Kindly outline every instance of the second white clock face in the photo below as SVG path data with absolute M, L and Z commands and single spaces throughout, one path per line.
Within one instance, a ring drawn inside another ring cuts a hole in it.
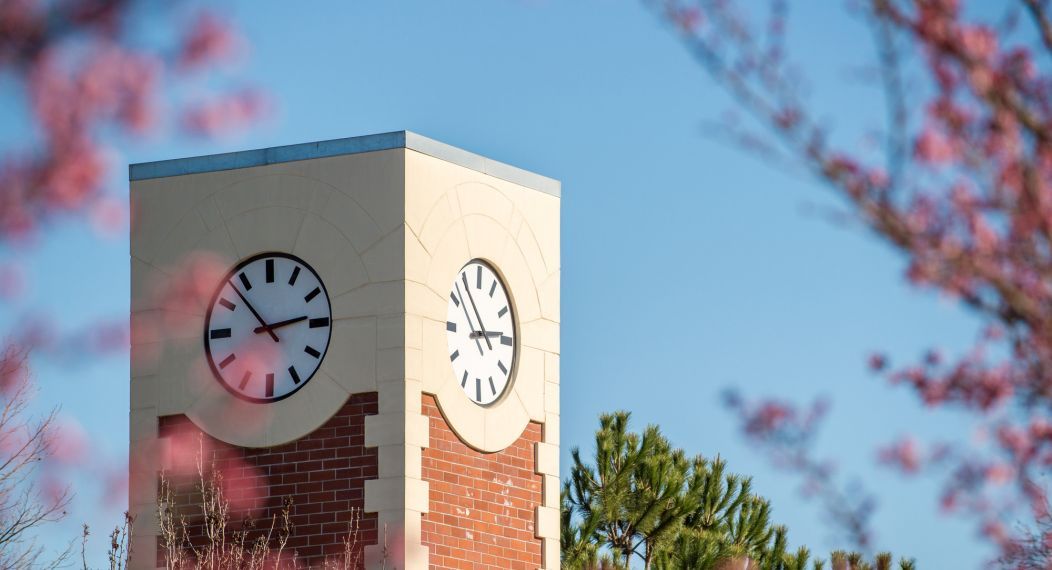
M 485 262 L 474 260 L 463 267 L 457 275 L 451 288 L 447 314 L 447 343 L 455 378 L 469 399 L 480 405 L 489 405 L 498 400 L 510 384 L 516 354 L 515 325 L 513 310 L 505 287 L 497 273 Z
M 281 253 L 264 253 L 243 261 L 232 270 L 219 285 L 208 311 L 205 333 L 205 345 L 208 361 L 216 377 L 227 390 L 243 399 L 262 403 L 280 400 L 293 394 L 311 379 L 319 367 L 329 345 L 331 325 L 330 303 L 324 285 L 311 267 L 295 256 Z

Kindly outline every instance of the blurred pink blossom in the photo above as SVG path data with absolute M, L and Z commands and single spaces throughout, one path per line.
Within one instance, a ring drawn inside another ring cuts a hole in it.
M 952 142 L 947 137 L 937 130 L 933 128 L 928 128 L 923 131 L 916 141 L 915 154 L 918 160 L 934 165 L 939 165 L 948 163 L 957 157 L 957 153 Z
M 205 12 L 198 15 L 197 19 L 190 25 L 187 35 L 183 42 L 178 58 L 179 65 L 188 68 L 206 65 L 230 56 L 238 44 L 239 39 L 230 25 L 211 12 Z
M 787 22 L 774 4 L 765 23 L 755 25 L 756 6 L 731 0 L 705 3 L 705 26 L 683 26 L 681 14 L 695 3 L 684 0 L 659 0 L 656 11 L 687 46 L 688 52 L 731 97 L 736 109 L 757 119 L 761 131 L 739 121 L 728 123 L 729 139 L 766 161 L 769 149 L 779 147 L 848 204 L 845 217 L 857 220 L 905 258 L 908 284 L 930 290 L 970 310 L 979 320 L 979 333 L 973 348 L 958 355 L 922 353 L 918 361 L 890 370 L 886 355 L 870 355 L 868 368 L 910 391 L 929 408 L 964 411 L 992 438 L 931 443 L 925 457 L 918 442 L 903 439 L 877 453 L 884 463 L 906 472 L 939 468 L 946 475 L 941 496 L 942 507 L 974 518 L 1005 560 L 1039 562 L 1040 568 L 1052 564 L 1052 545 L 1044 545 L 1043 532 L 1052 528 L 1047 502 L 1047 470 L 1052 464 L 1052 436 L 1047 417 L 1052 401 L 1052 191 L 1052 85 L 1048 66 L 1039 64 L 1052 50 L 1052 14 L 1044 1 L 979 10 L 956 0 L 877 1 L 858 4 L 877 37 L 878 68 L 889 105 L 888 122 L 877 129 L 887 135 L 884 146 L 859 148 L 831 132 L 826 108 L 805 104 L 809 99 L 799 73 L 808 67 L 788 59 L 779 40 Z M 775 402 L 761 405 L 739 401 L 727 404 L 739 414 L 746 437 L 792 472 L 815 469 L 809 443 L 815 435 L 802 427 L 802 414 Z M 1029 515 L 1020 532 L 1003 524 Z
M 921 467 L 921 454 L 915 439 L 907 436 L 881 449 L 878 455 L 881 462 L 890 465 L 894 466 L 903 472 L 909 474 L 917 473 Z
M 87 433 L 78 421 L 68 416 L 60 416 L 54 424 L 49 438 L 51 450 L 50 458 L 63 466 L 74 466 L 83 463 L 89 455 L 90 441 Z
M 183 127 L 191 134 L 207 136 L 214 136 L 239 128 L 256 121 L 265 114 L 269 106 L 267 99 L 258 90 L 246 89 L 209 100 L 188 108 L 182 117 Z
M 0 264 L 0 301 L 10 301 L 21 297 L 25 290 L 25 273 L 20 265 L 13 263 L 7 263 L 5 264 Z
M 994 31 L 990 27 L 983 25 L 966 25 L 960 27 L 960 42 L 963 49 L 969 56 L 978 60 L 991 60 L 997 52 L 997 37 Z
M 0 70 L 17 94 L 10 103 L 26 102 L 22 114 L 30 119 L 32 132 L 18 133 L 0 158 L 0 241 L 11 248 L 17 263 L 0 265 L 0 302 L 16 300 L 26 290 L 23 262 L 44 228 L 58 220 L 83 219 L 98 237 L 126 236 L 131 214 L 119 192 L 109 187 L 121 166 L 111 145 L 137 145 L 159 125 L 181 120 L 188 106 L 176 84 L 190 71 L 209 72 L 238 46 L 235 30 L 208 11 L 193 21 L 184 21 L 175 5 L 118 1 L 78 0 L 71 2 L 44 2 L 37 0 L 0 1 Z M 11 330 L 15 333 L 0 362 L 0 397 L 21 398 L 31 386 L 23 356 L 27 351 L 50 362 L 72 364 L 101 355 L 126 352 L 132 335 L 125 316 L 102 320 L 71 330 L 64 321 L 40 313 L 21 316 Z M 36 484 L 47 495 L 58 501 L 66 488 L 61 478 L 78 473 L 88 474 L 103 485 L 105 501 L 126 500 L 120 469 L 114 470 L 73 417 L 61 416 L 51 435 L 51 455 Z M 264 112 L 263 105 L 251 103 L 245 86 L 231 96 L 220 90 L 193 94 L 217 101 L 240 101 L 226 106 L 227 120 L 211 119 L 206 135 L 245 126 Z M 149 19 L 162 21 L 182 39 L 173 47 L 128 32 Z M 179 324 L 170 319 L 136 320 L 136 340 L 156 339 Z M 161 306 L 177 309 L 195 301 L 196 286 L 183 284 Z M 0 451 L 8 452 L 26 438 L 25 429 L 0 434 Z M 129 474 L 143 476 L 134 450 Z
M 128 211 L 125 201 L 109 196 L 102 196 L 94 201 L 91 206 L 90 217 L 92 227 L 97 235 L 108 238 L 123 237 L 127 233 Z

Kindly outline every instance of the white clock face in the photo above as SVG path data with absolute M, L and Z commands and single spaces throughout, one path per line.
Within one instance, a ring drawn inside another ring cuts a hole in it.
M 206 353 L 211 368 L 219 382 L 234 395 L 253 402 L 263 403 L 277 401 L 292 395 L 313 377 L 324 357 L 330 340 L 331 322 L 330 302 L 323 283 L 313 269 L 298 257 L 282 253 L 264 253 L 242 261 L 220 283 L 208 311 L 204 333 Z
M 514 314 L 505 286 L 494 270 L 485 262 L 474 260 L 463 267 L 452 284 L 447 314 L 447 343 L 455 378 L 469 399 L 480 405 L 488 405 L 498 400 L 510 384 L 516 353 L 516 343 Z

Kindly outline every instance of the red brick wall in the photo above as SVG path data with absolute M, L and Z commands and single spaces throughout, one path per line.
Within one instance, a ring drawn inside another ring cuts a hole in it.
M 534 536 L 535 508 L 542 502 L 542 476 L 535 474 L 534 443 L 541 441 L 541 424 L 530 423 L 516 442 L 501 452 L 487 454 L 470 449 L 450 430 L 431 395 L 423 395 L 422 411 L 430 420 L 430 445 L 422 452 L 422 476 L 430 485 L 429 513 L 422 516 L 422 540 L 430 551 L 430 566 L 434 569 L 507 570 L 536 570 L 542 563 L 541 541 Z
M 269 529 L 271 517 L 281 511 L 284 498 L 292 498 L 291 519 L 293 530 L 285 552 L 295 551 L 306 567 L 320 567 L 327 556 L 338 556 L 343 550 L 354 508 L 360 513 L 364 503 L 364 481 L 377 478 L 377 450 L 364 448 L 364 417 L 377 414 L 377 393 L 365 393 L 351 396 L 343 407 L 324 425 L 302 439 L 277 447 L 253 449 L 236 447 L 203 435 L 203 447 L 223 476 L 226 493 L 231 505 L 231 532 L 241 526 L 241 521 L 251 518 Z M 177 465 L 170 476 L 177 512 L 188 514 L 189 536 L 194 544 L 204 543 L 197 473 Z M 200 431 L 184 414 L 159 418 L 159 435 L 185 448 L 187 441 L 197 442 Z M 375 514 L 360 514 L 358 548 L 377 543 L 377 518 Z M 162 567 L 164 560 L 159 541 L 158 561 Z M 187 457 L 174 459 L 186 463 Z

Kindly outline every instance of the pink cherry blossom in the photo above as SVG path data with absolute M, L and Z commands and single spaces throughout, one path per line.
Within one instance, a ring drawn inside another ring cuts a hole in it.
M 89 452 L 90 442 L 87 432 L 74 418 L 63 416 L 54 425 L 51 437 L 51 459 L 63 465 L 78 465 L 86 459 Z
M 188 108 L 182 117 L 183 127 L 191 134 L 207 136 L 213 136 L 239 128 L 256 121 L 265 113 L 269 105 L 265 97 L 257 91 L 250 89 L 232 93 L 197 104 Z
M 944 134 L 933 128 L 928 128 L 921 133 L 916 142 L 914 152 L 917 159 L 924 162 L 934 165 L 941 165 L 946 164 L 957 158 L 957 152 L 953 144 Z
M 206 12 L 199 15 L 189 28 L 187 36 L 184 40 L 178 59 L 179 65 L 186 67 L 195 67 L 205 65 L 230 56 L 238 44 L 239 40 L 231 27 L 214 13 Z
M 892 444 L 880 450 L 879 457 L 881 462 L 895 467 L 908 474 L 912 474 L 918 472 L 921 467 L 921 455 L 916 441 L 910 437 L 905 437 Z
M 729 391 L 722 396 L 726 407 L 735 414 L 742 432 L 754 448 L 762 450 L 772 464 L 800 478 L 800 492 L 806 497 L 821 501 L 825 507 L 826 517 L 831 526 L 854 547 L 865 550 L 871 547 L 874 537 L 870 522 L 875 509 L 876 500 L 858 484 L 843 484 L 834 461 L 816 456 L 814 449 L 815 435 L 829 409 L 829 402 L 820 398 L 804 408 L 788 402 L 770 399 L 748 401 L 735 391 Z
M 1015 469 L 1010 465 L 1006 463 L 996 463 L 988 467 L 986 473 L 986 478 L 989 483 L 996 485 L 1003 485 L 1012 481 L 1015 475 Z
M 128 209 L 125 201 L 117 199 L 111 196 L 100 196 L 89 207 L 91 224 L 97 235 L 109 238 L 114 238 L 124 236 L 127 230 L 128 218 Z
M 994 31 L 990 27 L 983 25 L 965 25 L 960 27 L 960 44 L 965 53 L 971 57 L 980 60 L 991 60 L 997 52 L 997 37 Z
M 1037 560 L 1052 566 L 1052 547 L 1044 546 L 1043 533 L 1052 529 L 1052 517 L 1047 516 L 1047 468 L 1052 465 L 1052 440 L 1046 418 L 1052 403 L 1052 134 L 1052 79 L 1046 62 L 1052 49 L 1052 13 L 1044 1 L 977 9 L 956 0 L 863 1 L 859 6 L 874 29 L 884 94 L 891 105 L 890 122 L 874 130 L 888 134 L 883 150 L 861 152 L 830 131 L 826 109 L 810 105 L 797 71 L 806 69 L 779 48 L 777 58 L 765 59 L 768 49 L 747 16 L 754 6 L 738 1 L 705 2 L 706 26 L 682 28 L 673 15 L 693 2 L 664 0 L 657 11 L 686 45 L 689 53 L 741 110 L 760 120 L 758 131 L 738 121 L 728 127 L 745 150 L 783 148 L 848 204 L 849 215 L 872 231 L 905 259 L 908 284 L 930 291 L 973 312 L 979 324 L 974 348 L 955 354 L 918 353 L 918 361 L 890 369 L 886 355 L 870 355 L 868 368 L 916 395 L 927 407 L 962 410 L 996 437 L 983 441 L 934 442 L 927 457 L 919 456 L 919 444 L 899 441 L 877 454 L 884 462 L 906 472 L 930 469 L 944 474 L 943 506 L 982 525 L 982 534 L 1000 550 L 1003 560 Z M 783 459 L 778 464 L 793 471 L 800 448 L 799 416 L 777 406 L 753 407 L 740 402 L 731 407 L 743 416 L 746 437 L 765 444 L 764 450 Z M 778 21 L 778 36 L 788 23 Z M 1004 522 L 1026 520 L 1010 528 Z M 794 110 L 788 122 L 783 109 Z
M 103 496 L 102 501 L 104 505 L 115 507 L 125 507 L 127 503 L 129 484 L 129 469 L 127 465 L 122 462 L 107 470 L 103 478 Z
M 12 393 L 24 387 L 29 382 L 28 367 L 25 362 L 26 354 L 25 349 L 16 345 L 8 345 L 0 355 L 0 395 L 10 397 Z M 1 432 L 0 439 L 4 436 Z
M 0 264 L 0 301 L 5 300 L 10 301 L 19 297 L 25 292 L 25 273 L 19 265 L 12 263 L 5 264 Z
M 236 33 L 212 12 L 201 13 L 195 21 L 186 21 L 167 3 L 149 4 L 92 0 L 56 2 L 15 0 L 0 2 L 0 68 L 8 88 L 16 94 L 9 103 L 25 107 L 11 110 L 31 119 L 31 132 L 15 133 L 0 159 L 0 238 L 15 260 L 0 262 L 0 302 L 15 303 L 28 288 L 22 266 L 49 225 L 70 220 L 86 222 L 98 238 L 126 237 L 131 214 L 113 183 L 125 175 L 118 145 L 143 144 L 172 122 L 181 127 L 182 117 L 200 100 L 241 102 L 224 108 L 234 120 L 212 120 L 206 135 L 221 134 L 223 129 L 246 127 L 265 112 L 264 106 L 250 103 L 264 99 L 252 86 L 243 86 L 230 94 L 223 90 L 189 90 L 173 88 L 191 71 L 200 76 L 213 71 L 220 59 L 229 58 L 237 46 Z M 49 314 L 25 314 L 10 328 L 7 345 L 0 347 L 0 395 L 5 405 L 20 405 L 34 394 L 26 353 L 58 365 L 73 366 L 89 358 L 127 351 L 131 338 L 155 341 L 185 325 L 186 319 L 166 310 L 162 318 L 133 319 L 134 326 L 129 329 L 127 316 L 115 315 L 72 330 Z M 30 481 L 46 499 L 60 507 L 74 472 L 85 474 L 104 488 L 104 501 L 126 501 L 126 477 L 153 477 L 157 474 L 135 460 L 138 455 L 147 456 L 157 450 L 133 450 L 127 471 L 103 455 L 74 417 L 60 416 L 46 437 L 49 451 L 43 468 L 34 472 Z M 162 307 L 180 309 L 203 294 L 195 284 L 183 284 L 175 291 L 157 291 Z M 0 429 L 0 453 L 15 454 L 33 433 L 21 427 Z M 153 26 L 160 22 L 180 39 L 177 46 L 132 32 L 132 24 Z M 143 347 L 139 357 L 160 359 L 156 341 Z M 200 262 L 191 273 L 199 278 L 207 271 Z

